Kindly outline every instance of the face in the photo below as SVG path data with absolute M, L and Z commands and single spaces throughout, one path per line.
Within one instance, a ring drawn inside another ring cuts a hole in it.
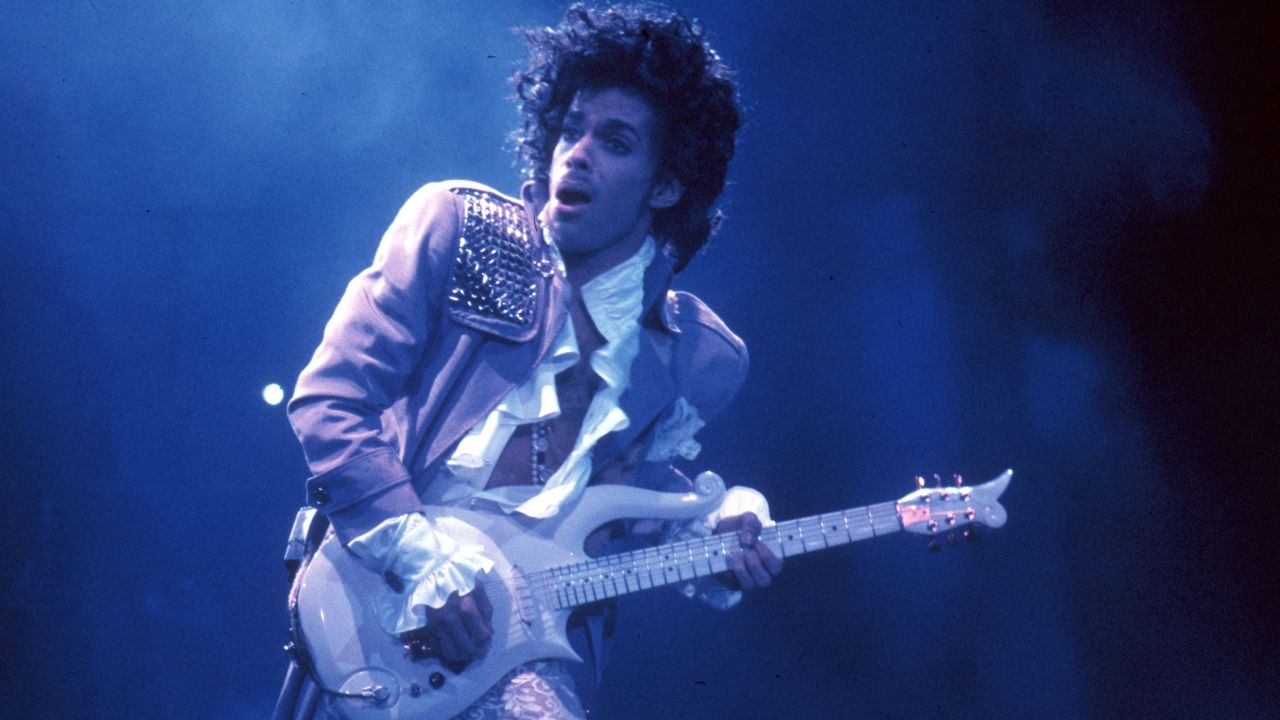
M 636 253 L 648 233 L 654 211 L 676 204 L 682 190 L 677 180 L 658 178 L 657 120 L 648 102 L 635 92 L 617 88 L 579 91 L 569 107 L 550 163 L 549 197 L 540 217 L 553 235 L 570 271 L 588 279 Z

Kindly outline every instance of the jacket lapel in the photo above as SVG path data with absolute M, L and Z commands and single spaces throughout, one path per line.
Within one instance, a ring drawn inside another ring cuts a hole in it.
M 666 364 L 662 360 L 648 331 L 643 331 L 640 337 L 640 348 L 631 368 L 630 384 L 619 400 L 619 406 L 626 414 L 629 420 L 627 427 L 602 438 L 593 453 L 598 469 L 626 450 L 652 422 L 660 412 L 675 400 L 676 388 Z
M 619 399 L 619 406 L 626 414 L 629 420 L 628 427 L 603 437 L 593 452 L 595 468 L 601 469 L 626 450 L 652 422 L 660 412 L 675 400 L 676 390 L 667 361 L 660 353 L 654 338 L 671 330 L 666 321 L 666 298 L 673 272 L 673 265 L 666 253 L 659 251 L 645 272 L 643 301 L 644 313 L 641 318 L 640 347 L 631 368 L 628 388 Z M 652 313 L 656 313 L 659 320 L 655 327 L 648 326 L 644 319 Z
M 470 370 L 458 385 L 455 396 L 447 401 L 440 428 L 433 434 L 427 457 L 427 465 L 434 462 L 472 428 L 479 424 L 515 386 L 526 381 L 533 370 L 549 350 L 567 318 L 567 289 L 557 275 L 544 281 L 543 305 L 539 308 L 542 327 L 535 342 L 512 342 L 478 333 L 464 335 L 461 342 L 477 343 Z

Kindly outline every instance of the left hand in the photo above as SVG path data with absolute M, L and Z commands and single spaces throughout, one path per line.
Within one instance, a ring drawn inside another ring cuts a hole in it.
M 716 534 L 736 531 L 742 549 L 728 554 L 726 559 L 732 575 L 721 580 L 731 588 L 745 590 L 767 587 L 782 570 L 783 561 L 774 554 L 767 544 L 759 541 L 759 534 L 763 525 L 754 513 L 748 512 L 743 514 L 721 519 L 714 530 Z

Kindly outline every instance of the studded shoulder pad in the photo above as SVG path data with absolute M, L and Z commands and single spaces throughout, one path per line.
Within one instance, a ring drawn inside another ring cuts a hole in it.
M 468 187 L 451 189 L 464 203 L 463 219 L 454 266 L 447 295 L 447 306 L 452 317 L 460 323 L 512 339 L 525 340 L 535 329 L 538 304 L 540 265 L 540 247 L 521 204 L 496 193 Z

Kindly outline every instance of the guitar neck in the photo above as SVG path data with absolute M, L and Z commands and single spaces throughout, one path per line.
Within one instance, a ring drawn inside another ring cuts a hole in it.
M 541 583 L 556 609 L 564 609 L 644 590 L 692 580 L 728 571 L 727 554 L 741 549 L 737 533 L 726 533 L 687 540 L 599 558 L 543 571 Z M 821 550 L 891 533 L 903 529 L 896 502 L 892 501 L 878 504 L 786 521 L 763 529 L 758 537 L 779 557 L 783 558 Z

